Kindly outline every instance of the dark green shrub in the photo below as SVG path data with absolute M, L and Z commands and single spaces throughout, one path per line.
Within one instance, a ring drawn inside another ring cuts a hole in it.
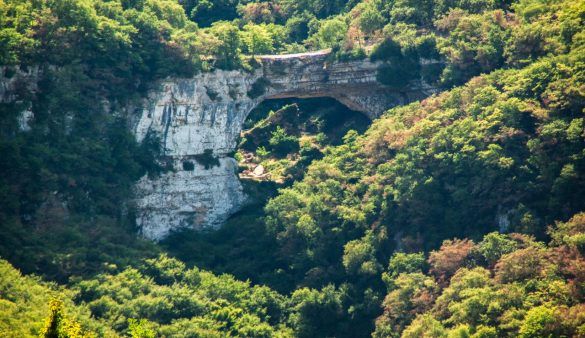
M 404 67 L 403 63 L 388 63 L 388 64 L 380 68 L 377 73 L 377 80 L 381 83 L 390 87 L 398 89 L 403 88 L 408 85 L 409 81 L 419 76 L 419 72 L 417 68 L 413 66 L 409 67 Z
M 260 78 L 255 82 L 253 83 L 251 88 L 247 93 L 247 94 L 250 98 L 254 99 L 261 96 L 266 92 L 266 88 L 270 85 L 270 81 L 264 78 Z
M 336 59 L 340 61 L 346 61 L 361 60 L 366 58 L 367 56 L 366 51 L 362 48 L 353 48 L 355 49 L 347 50 L 339 50 L 336 54 Z
M 401 51 L 401 46 L 396 42 L 390 38 L 388 38 L 385 40 L 376 47 L 370 56 L 371 61 L 393 61 L 404 58 Z
M 430 36 L 425 38 L 416 46 L 416 50 L 419 56 L 423 58 L 432 59 L 437 59 L 441 57 L 437 49 L 435 36 Z
M 194 156 L 195 160 L 200 164 L 204 166 L 206 170 L 214 167 L 215 166 L 220 166 L 220 163 L 218 158 L 213 155 L 213 151 L 210 149 L 205 149 L 203 154 L 199 154 Z
M 205 87 L 206 91 L 206 93 L 211 100 L 214 101 L 218 98 L 219 94 L 214 90 L 208 87 Z
M 422 66 L 421 67 L 420 73 L 423 80 L 428 83 L 435 83 L 440 80 L 440 78 L 444 68 L 444 65 L 440 63 L 432 63 L 434 64 L 429 64 Z
M 273 152 L 278 155 L 284 156 L 290 153 L 295 152 L 299 150 L 299 143 L 298 138 L 292 135 L 288 135 L 284 129 L 279 126 L 272 134 L 269 143 Z
M 13 77 L 16 73 L 15 69 L 12 67 L 6 67 L 3 75 L 4 75 L 5 78 L 9 79 Z
M 183 169 L 183 170 L 188 171 L 193 171 L 194 169 L 194 163 L 190 161 L 185 161 L 182 163 Z

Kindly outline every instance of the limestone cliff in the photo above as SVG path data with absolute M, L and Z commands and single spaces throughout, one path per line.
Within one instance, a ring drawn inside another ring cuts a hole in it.
M 246 199 L 236 173 L 236 163 L 231 156 L 236 147 L 236 143 L 247 115 L 257 104 L 266 99 L 290 97 L 333 97 L 354 110 L 362 111 L 371 118 L 375 118 L 388 108 L 427 96 L 433 91 L 421 83 L 413 83 L 410 87 L 399 90 L 390 89 L 377 82 L 376 74 L 380 64 L 365 60 L 330 63 L 327 53 L 317 52 L 297 55 L 259 57 L 259 65 L 254 72 L 217 70 L 213 72 L 203 73 L 189 79 L 170 79 L 161 83 L 159 89 L 151 93 L 135 127 L 136 138 L 140 141 L 150 134 L 159 138 L 164 152 L 163 156 L 173 164 L 174 170 L 154 179 L 142 178 L 136 186 L 137 222 L 145 237 L 157 240 L 164 238 L 170 231 L 185 227 L 198 229 L 219 226 L 232 214 L 243 206 Z

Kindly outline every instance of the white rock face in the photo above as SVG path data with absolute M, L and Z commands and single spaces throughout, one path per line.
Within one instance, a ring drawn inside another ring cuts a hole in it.
M 17 117 L 18 127 L 19 125 L 19 130 L 23 132 L 26 132 L 31 130 L 31 126 L 30 124 L 34 117 L 34 114 L 30 108 L 25 110 L 21 111 Z
M 145 237 L 153 239 L 160 239 L 165 237 L 170 231 L 185 227 L 193 228 L 206 227 L 216 227 L 222 224 L 231 213 L 241 207 L 245 200 L 241 185 L 235 173 L 237 164 L 232 158 L 220 158 L 220 166 L 207 169 L 196 163 L 193 171 L 178 170 L 177 172 L 166 174 L 155 180 L 144 177 L 137 183 L 138 198 L 140 202 L 140 212 L 137 220 L 142 226 L 141 231 Z
M 240 209 L 246 201 L 241 185 L 236 174 L 237 165 L 230 155 L 235 149 L 244 121 L 251 110 L 264 99 L 291 97 L 332 97 L 355 110 L 362 111 L 373 119 L 390 107 L 427 96 L 431 91 L 420 83 L 401 91 L 391 90 L 376 82 L 376 74 L 380 64 L 364 60 L 330 64 L 324 52 L 291 56 L 260 58 L 260 67 L 253 72 L 217 70 L 213 72 L 200 74 L 190 79 L 170 79 L 160 84 L 160 89 L 151 93 L 134 130 L 137 140 L 142 141 L 150 134 L 159 138 L 164 152 L 163 156 L 172 161 L 175 171 L 166 173 L 154 179 L 143 177 L 135 187 L 137 212 L 137 222 L 145 237 L 155 240 L 161 240 L 172 231 L 183 228 L 201 229 L 218 227 L 232 214 Z M 206 166 L 200 155 L 211 154 L 219 161 L 219 166 Z
M 254 168 L 253 173 L 254 175 L 259 176 L 263 175 L 265 172 L 265 170 L 263 166 L 261 165 L 259 165 Z
M 175 171 L 166 173 L 152 180 L 145 176 L 136 184 L 137 223 L 145 237 L 155 240 L 160 240 L 174 230 L 185 228 L 197 229 L 220 226 L 234 212 L 241 208 L 246 200 L 241 184 L 237 176 L 237 162 L 228 155 L 235 149 L 242 125 L 248 113 L 258 102 L 245 95 L 259 75 L 235 71 L 219 71 L 201 74 L 191 79 L 178 79 L 162 82 L 160 91 L 151 94 L 148 104 L 134 130 L 137 138 L 141 142 L 150 132 L 160 139 L 164 155 L 172 161 Z M 207 152 L 219 160 L 219 166 L 210 165 L 206 170 L 205 163 L 198 163 L 197 156 Z
M 181 156 L 201 154 L 207 149 L 211 149 L 217 155 L 224 155 L 234 150 L 236 141 L 239 136 L 242 124 L 247 114 L 259 101 L 250 99 L 246 94 L 252 84 L 259 76 L 238 71 L 223 71 L 219 70 L 212 73 L 205 73 L 190 79 L 175 79 L 163 82 L 160 90 L 151 95 L 148 105 L 136 127 L 136 136 L 139 141 L 143 140 L 150 131 L 161 138 L 163 148 L 166 156 Z

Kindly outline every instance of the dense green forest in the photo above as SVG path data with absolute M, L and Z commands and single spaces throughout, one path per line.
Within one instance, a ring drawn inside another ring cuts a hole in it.
M 18 83 L 13 97 L 0 103 L 0 337 L 102 337 L 585 337 L 585 1 L 579 0 L 43 0 L 0 0 L 0 83 L 10 81 L 17 73 L 40 74 L 35 84 Z M 246 191 L 254 201 L 217 231 L 175 233 L 159 244 L 138 237 L 133 208 L 128 204 L 134 183 L 144 175 L 156 176 L 170 169 L 158 160 L 160 141 L 151 137 L 138 144 L 130 131 L 133 108 L 160 79 L 189 76 L 218 69 L 254 71 L 256 55 L 304 52 L 331 48 L 330 62 L 364 59 L 383 62 L 377 80 L 398 90 L 415 80 L 427 83 L 441 92 L 424 100 L 391 109 L 371 122 L 329 99 L 267 101 L 250 114 L 237 154 Z M 263 180 L 245 179 L 248 166 L 262 164 L 271 175 Z M 28 130 L 22 131 L 19 114 L 27 109 L 35 112 Z

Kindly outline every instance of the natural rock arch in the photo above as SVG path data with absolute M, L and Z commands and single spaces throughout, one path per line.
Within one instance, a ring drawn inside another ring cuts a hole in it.
M 137 139 L 141 141 L 149 134 L 159 136 L 164 155 L 173 165 L 175 171 L 166 173 L 154 179 L 143 177 L 136 186 L 137 223 L 145 237 L 157 240 L 164 238 L 170 231 L 186 227 L 195 228 L 218 227 L 232 214 L 241 208 L 246 199 L 236 173 L 237 164 L 230 155 L 234 150 L 244 122 L 250 111 L 265 99 L 285 98 L 332 97 L 354 110 L 361 111 L 372 119 L 391 107 L 409 102 L 429 95 L 433 90 L 419 82 L 400 90 L 389 88 L 378 82 L 376 76 L 381 63 L 364 60 L 341 62 L 330 62 L 328 53 L 323 51 L 311 53 L 258 57 L 259 65 L 253 72 L 218 70 L 201 74 L 189 79 L 170 79 L 161 83 L 160 89 L 151 93 L 134 128 Z

